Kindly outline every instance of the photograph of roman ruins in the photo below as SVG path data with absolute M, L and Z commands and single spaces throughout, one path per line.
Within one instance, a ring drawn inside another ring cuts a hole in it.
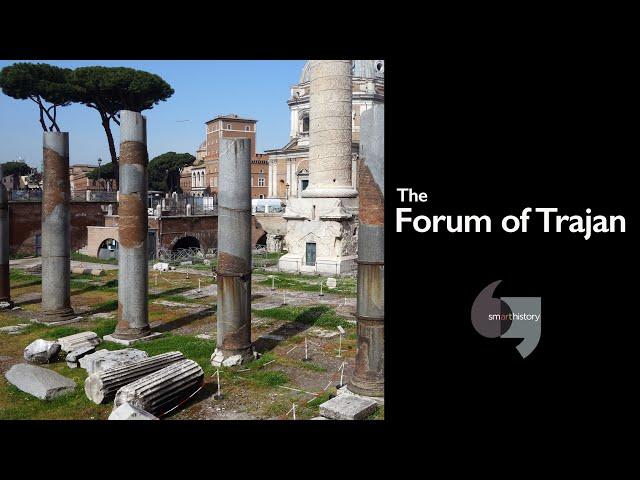
M 0 65 L 0 313 L 0 420 L 384 420 L 384 60 L 98 61 L 1 60 Z

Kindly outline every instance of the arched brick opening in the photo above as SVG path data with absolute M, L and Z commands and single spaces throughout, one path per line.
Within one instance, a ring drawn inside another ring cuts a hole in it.
M 265 233 L 260 237 L 259 237 L 255 244 L 255 247 L 265 247 L 266 249 L 267 239 L 267 234 Z
M 101 242 L 96 253 L 96 257 L 104 260 L 118 258 L 118 248 L 119 246 L 118 241 L 112 238 L 107 238 Z
M 201 248 L 201 243 L 195 236 L 186 235 L 177 239 L 172 242 L 172 250 L 184 249 L 191 248 Z

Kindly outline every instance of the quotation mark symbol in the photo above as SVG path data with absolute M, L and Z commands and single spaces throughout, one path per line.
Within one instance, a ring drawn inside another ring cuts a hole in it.
M 503 297 L 497 298 L 493 296 L 495 290 L 502 281 L 498 280 L 485 287 L 476 298 L 471 309 L 471 319 L 474 329 L 483 336 L 489 338 L 518 338 L 523 340 L 515 347 L 523 358 L 527 357 L 538 345 L 541 334 L 541 297 Z

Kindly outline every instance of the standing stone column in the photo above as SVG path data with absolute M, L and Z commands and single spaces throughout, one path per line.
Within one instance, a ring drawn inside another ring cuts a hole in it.
M 120 191 L 118 210 L 119 217 L 118 224 L 119 237 L 118 308 L 118 321 L 116 329 L 112 337 L 118 340 L 135 340 L 151 334 L 148 319 L 148 275 L 147 248 L 148 224 L 147 201 L 147 168 L 148 162 L 146 124 L 146 118 L 138 112 L 122 110 L 120 114 L 120 157 L 119 161 Z
M 44 132 L 43 137 L 44 174 L 43 185 L 41 246 L 42 256 L 42 309 L 45 323 L 71 320 L 74 315 L 70 300 L 70 190 L 69 167 L 69 132 Z
M 251 331 L 251 140 L 246 138 L 228 139 L 222 138 L 220 142 L 218 212 L 218 255 L 217 278 L 218 285 L 217 308 L 217 347 L 211 358 L 213 366 L 230 366 L 239 364 L 252 356 Z
M 354 374 L 347 388 L 355 393 L 370 396 L 384 396 L 384 390 L 384 105 L 374 105 L 374 107 L 364 112 L 361 118 L 361 139 L 360 143 L 361 157 L 358 178 L 360 224 L 358 238 L 358 260 L 357 303 L 357 350 Z
M 0 302 L 4 303 L 6 308 L 10 308 L 14 305 L 11 300 L 10 289 L 9 262 L 9 249 L 10 241 L 9 222 L 8 199 L 7 191 L 2 181 L 3 177 L 3 170 L 0 164 Z
M 352 137 L 352 60 L 311 60 L 310 65 L 310 98 L 309 171 L 309 187 L 302 192 L 302 197 L 328 197 L 333 198 L 354 197 L 358 194 L 353 187 L 351 179 Z

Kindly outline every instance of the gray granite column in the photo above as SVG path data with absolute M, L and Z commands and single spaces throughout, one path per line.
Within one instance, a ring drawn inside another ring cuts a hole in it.
M 119 248 L 118 253 L 118 322 L 113 338 L 124 340 L 135 340 L 151 334 L 148 319 L 148 254 L 147 245 L 148 225 L 147 202 L 147 168 L 148 162 L 146 124 L 146 118 L 138 112 L 122 110 L 120 114 L 120 161 L 119 171 L 120 181 L 118 213 Z
M 372 109 L 365 111 L 361 118 L 361 157 L 358 175 L 358 183 L 360 224 L 358 238 L 358 261 L 357 304 L 357 349 L 354 374 L 347 388 L 355 393 L 370 396 L 384 396 L 384 390 L 384 105 L 374 105 Z
M 8 194 L 3 182 L 2 183 L 3 175 L 2 167 L 0 164 L 0 302 L 7 304 L 5 308 L 9 308 L 13 306 L 13 302 L 11 301 L 9 267 L 9 257 L 10 235 L 9 227 Z
M 69 167 L 69 132 L 44 132 L 43 139 L 44 173 L 42 205 L 42 229 L 41 233 L 42 249 L 42 311 L 45 322 L 58 322 L 71 320 L 74 315 L 70 300 L 70 190 Z
M 251 333 L 251 140 L 246 138 L 232 139 L 223 138 L 220 142 L 218 214 L 218 253 L 217 280 L 218 284 L 217 311 L 217 347 L 211 359 L 214 366 L 229 366 L 241 363 L 252 356 Z

